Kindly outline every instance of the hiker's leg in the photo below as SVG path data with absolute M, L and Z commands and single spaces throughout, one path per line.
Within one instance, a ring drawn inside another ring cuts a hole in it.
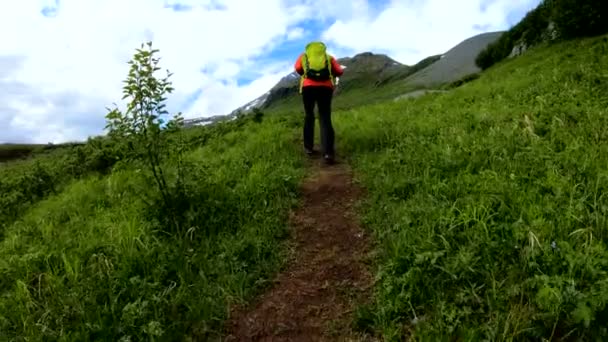
M 305 149 L 312 151 L 314 144 L 314 138 L 315 116 L 314 110 L 315 108 L 315 98 L 314 89 L 311 89 L 311 87 L 304 87 L 302 90 L 302 95 L 304 107 L 305 115 L 304 125 L 303 132 L 303 140 Z
M 331 118 L 331 106 L 333 94 L 333 90 L 328 87 L 319 87 L 318 98 L 320 123 L 321 125 L 321 135 L 324 153 L 333 158 L 335 152 L 334 149 L 334 131 Z

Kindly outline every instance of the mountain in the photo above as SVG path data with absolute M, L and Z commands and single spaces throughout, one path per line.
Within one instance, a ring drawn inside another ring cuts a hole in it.
M 234 118 L 230 115 L 214 115 L 216 116 L 204 117 L 190 119 L 186 119 L 182 122 L 185 127 L 198 126 L 202 126 L 222 121 L 226 121 Z
M 340 96 L 348 93 L 365 91 L 378 93 L 378 97 L 398 96 L 409 91 L 424 88 L 431 88 L 457 81 L 467 76 L 482 71 L 475 65 L 475 59 L 480 51 L 499 38 L 505 32 L 491 32 L 477 35 L 466 39 L 443 54 L 429 56 L 413 66 L 404 65 L 383 54 L 376 54 L 369 52 L 360 53 L 352 57 L 341 58 L 337 61 L 346 68 L 345 73 L 338 81 L 338 86 L 336 92 L 336 104 L 341 105 L 339 100 Z M 274 108 L 282 104 L 292 105 L 298 92 L 299 76 L 293 72 L 284 77 L 264 95 L 237 109 L 230 114 L 251 112 L 254 108 L 265 109 Z M 356 96 L 350 96 L 347 102 L 356 101 Z M 384 88 L 382 92 L 375 91 L 380 88 Z
M 406 72 L 411 68 L 398 62 L 383 54 L 374 54 L 370 52 L 366 52 L 350 57 L 341 58 L 336 61 L 347 71 L 342 77 L 337 80 L 340 91 L 347 91 L 354 88 L 360 87 L 371 83 L 373 85 L 396 74 Z M 245 113 L 252 111 L 254 108 L 265 109 L 282 100 L 292 97 L 298 94 L 299 88 L 300 77 L 295 71 L 283 77 L 274 87 L 258 98 L 233 111 L 230 115 L 235 115 L 240 112 Z
M 439 87 L 443 84 L 455 82 L 469 75 L 482 71 L 475 63 L 476 56 L 490 44 L 498 40 L 504 32 L 489 32 L 470 37 L 455 46 L 443 54 L 430 56 L 411 66 L 402 64 L 383 54 L 375 54 L 371 52 L 364 52 L 351 57 L 345 57 L 337 60 L 345 69 L 344 75 L 337 80 L 336 97 L 334 103 L 335 107 L 345 109 L 357 105 L 364 94 L 366 101 L 378 101 L 397 97 L 414 90 Z M 299 104 L 298 96 L 300 76 L 294 72 L 286 75 L 274 86 L 261 96 L 225 115 L 208 118 L 193 119 L 186 123 L 192 125 L 204 124 L 233 118 L 241 114 L 251 113 L 256 108 L 261 110 L 284 109 L 294 108 Z
M 412 86 L 428 87 L 432 87 L 456 81 L 468 75 L 480 72 L 481 70 L 475 63 L 475 59 L 483 49 L 500 38 L 504 32 L 491 32 L 478 35 L 465 40 L 448 51 L 436 62 L 405 79 L 405 82 Z

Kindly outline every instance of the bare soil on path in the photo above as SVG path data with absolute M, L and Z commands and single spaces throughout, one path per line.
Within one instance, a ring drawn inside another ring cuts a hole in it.
M 373 338 L 353 331 L 352 324 L 355 304 L 369 302 L 371 294 L 372 277 L 366 264 L 370 247 L 370 239 L 359 226 L 354 207 L 362 194 L 362 190 L 353 182 L 352 173 L 348 165 L 340 163 L 329 166 L 323 165 L 319 157 L 311 162 L 310 175 L 302 184 L 303 203 L 291 215 L 292 238 L 290 242 L 292 249 L 291 257 L 284 271 L 278 274 L 270 288 L 247 307 L 235 309 L 227 325 L 228 335 L 225 341 L 369 341 Z

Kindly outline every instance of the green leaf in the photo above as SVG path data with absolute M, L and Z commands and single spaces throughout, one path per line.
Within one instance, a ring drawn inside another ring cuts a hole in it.
M 587 328 L 588 328 L 593 317 L 593 311 L 588 307 L 586 303 L 582 302 L 579 302 L 577 307 L 572 313 L 572 315 L 576 323 L 583 323 L 586 329 Z

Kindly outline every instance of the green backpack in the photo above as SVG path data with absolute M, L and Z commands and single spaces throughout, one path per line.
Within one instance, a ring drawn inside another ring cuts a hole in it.
M 333 80 L 330 62 L 330 57 L 327 53 L 325 44 L 321 42 L 311 42 L 306 46 L 305 51 L 302 57 L 302 63 L 304 71 L 302 79 L 307 78 L 318 81 Z

